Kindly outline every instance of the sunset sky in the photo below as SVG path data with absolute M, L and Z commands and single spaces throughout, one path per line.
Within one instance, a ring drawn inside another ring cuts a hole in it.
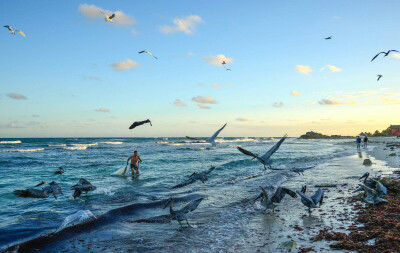
M 0 32 L 1 53 L 0 67 L 0 137 L 117 137 L 210 136 L 227 121 L 227 126 L 219 136 L 281 136 L 286 133 L 290 136 L 298 136 L 310 130 L 331 134 L 354 135 L 364 131 L 383 130 L 391 124 L 400 124 L 400 54 L 392 53 L 387 57 L 380 56 L 371 63 L 371 58 L 379 52 L 394 49 L 400 50 L 400 1 L 279 1 L 158 1 L 0 1 L 0 23 L 25 32 L 26 38 L 18 34 L 12 35 L 4 26 Z M 153 121 L 153 128 L 146 124 L 132 131 L 127 129 L 132 122 L 148 118 Z M 106 22 L 101 12 L 116 13 L 113 23 Z M 158 59 L 146 54 L 138 54 L 142 49 L 152 52 Z M 378 73 L 384 76 L 377 82 Z M 329 36 L 333 36 L 333 40 L 324 40 Z M 220 65 L 225 59 L 227 66 Z

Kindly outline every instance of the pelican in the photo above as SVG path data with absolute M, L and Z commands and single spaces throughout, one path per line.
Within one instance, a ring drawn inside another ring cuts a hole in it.
M 297 198 L 297 194 L 291 190 L 282 187 L 278 187 L 272 197 L 270 199 L 268 194 L 264 188 L 260 186 L 262 193 L 255 199 L 253 200 L 255 201 L 260 198 L 261 198 L 260 204 L 263 206 L 267 209 L 272 209 L 273 213 L 274 212 L 275 207 L 279 206 L 274 204 L 275 203 L 280 203 L 281 201 L 285 196 L 287 194 L 293 198 Z
M 372 205 L 378 204 L 382 202 L 387 202 L 387 200 L 380 198 L 379 193 L 373 189 L 369 187 L 364 184 L 359 184 L 359 186 L 363 189 L 364 193 L 364 200 L 369 203 L 374 204 Z
M 83 178 L 81 178 L 76 185 L 70 186 L 72 187 L 70 188 L 75 190 L 73 196 L 75 198 L 79 197 L 83 191 L 87 193 L 87 192 L 92 191 L 94 191 L 97 187 L 92 185 L 89 181 Z
M 186 215 L 188 213 L 195 210 L 203 199 L 204 198 L 200 198 L 196 200 L 192 201 L 182 208 L 180 210 L 176 211 L 173 210 L 174 198 L 170 198 L 169 200 L 163 208 L 164 210 L 168 205 L 169 207 L 170 215 L 170 219 L 178 221 L 178 222 L 182 228 L 183 227 L 181 223 L 181 221 L 186 221 L 186 222 L 190 228 L 191 226 L 188 221 Z
M 150 120 L 148 118 L 147 120 L 141 121 L 137 121 L 132 124 L 129 128 L 130 129 L 132 129 L 138 126 L 142 125 L 146 123 L 150 123 L 151 127 L 152 125 L 152 124 Z
M 227 124 L 226 122 L 225 125 L 213 134 L 210 138 L 206 139 L 202 139 L 194 138 L 187 136 L 186 137 L 186 138 L 194 140 L 201 141 L 205 142 L 210 143 L 213 145 L 211 146 L 216 146 L 215 138 L 216 140 L 216 138 L 219 134 L 225 127 Z
M 54 172 L 54 174 L 63 174 L 64 172 L 63 168 L 61 167 L 59 167 L 59 170 Z
M 328 36 L 330 37 L 325 38 L 325 40 L 329 40 L 332 39 L 332 36 Z
M 308 212 L 311 213 L 311 208 L 316 208 L 322 206 L 324 194 L 321 188 L 318 189 L 314 195 L 310 197 L 305 194 L 307 188 L 305 184 L 302 188 L 301 192 L 297 190 L 296 193 L 301 197 L 301 201 L 304 205 L 308 207 Z
M 363 184 L 369 188 L 374 189 L 376 190 L 378 197 L 382 197 L 380 196 L 387 194 L 387 188 L 385 185 L 378 181 L 373 179 L 368 179 L 369 175 L 369 174 L 367 171 L 360 179 L 364 178 Z M 362 187 L 361 187 L 356 190 L 353 192 L 364 191 L 366 190 Z
M 112 20 L 115 16 L 114 12 L 111 16 L 109 16 L 105 13 L 101 11 L 99 11 L 107 17 L 105 18 L 104 18 L 106 22 L 108 21 L 109 22 L 113 22 L 113 20 Z
M 384 57 L 388 56 L 391 52 L 400 52 L 396 50 L 389 50 L 386 52 L 381 52 L 377 54 L 377 55 L 372 58 L 371 62 L 381 54 L 384 54 Z
M 21 30 L 14 30 L 9 26 L 8 25 L 3 27 L 7 28 L 10 32 L 11 34 L 15 35 L 15 33 L 20 33 L 23 37 L 27 37 L 26 36 Z
M 376 75 L 378 76 L 377 81 L 379 81 L 381 79 L 382 75 L 378 74 L 380 75 Z
M 59 184 L 54 181 L 53 180 L 50 184 L 49 182 L 49 186 L 44 187 L 43 190 L 49 193 L 52 193 L 55 199 L 56 198 L 58 197 L 55 195 L 63 195 L 62 189 Z
M 185 186 L 193 183 L 198 180 L 202 181 L 202 183 L 205 183 L 205 181 L 208 181 L 207 175 L 211 173 L 215 168 L 213 165 L 210 169 L 203 171 L 199 173 L 195 172 L 191 175 L 190 175 L 188 180 L 184 181 L 184 182 L 173 187 L 172 188 L 172 189 L 184 187 Z
M 270 161 L 271 156 L 278 150 L 280 146 L 287 137 L 286 133 L 282 139 L 278 142 L 269 150 L 264 155 L 260 156 L 257 153 L 257 155 L 240 147 L 237 147 L 238 150 L 244 154 L 253 157 L 253 159 L 257 159 L 259 161 L 264 165 L 264 169 L 266 170 L 266 166 L 268 166 L 270 170 L 271 168 L 272 161 Z
M 143 51 L 138 52 L 139 54 L 146 53 L 152 56 L 156 59 L 159 59 L 150 52 L 146 50 L 141 50 Z
M 38 184 L 34 186 L 37 187 L 43 185 L 47 183 L 44 179 L 43 181 L 42 181 Z
M 300 175 L 300 174 L 303 175 L 304 171 L 315 167 L 316 166 L 309 166 L 311 167 L 299 168 L 292 168 L 291 171 Z
M 20 197 L 31 198 L 48 198 L 50 193 L 52 193 L 55 198 L 57 198 L 56 195 L 63 194 L 61 187 L 54 181 L 49 184 L 50 186 L 45 187 L 41 190 L 31 188 L 24 190 L 14 190 L 14 194 Z M 41 185 L 44 181 L 37 185 Z

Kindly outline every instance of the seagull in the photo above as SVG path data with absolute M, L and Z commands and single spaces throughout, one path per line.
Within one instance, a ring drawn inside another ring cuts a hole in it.
M 186 138 L 194 140 L 201 141 L 205 142 L 213 144 L 211 145 L 213 146 L 217 145 L 216 144 L 215 140 L 216 138 L 219 134 L 225 127 L 227 124 L 226 122 L 225 125 L 213 134 L 210 138 L 206 139 L 200 139 L 194 138 L 187 136 L 186 137 Z
M 129 128 L 129 129 L 133 129 L 138 126 L 142 125 L 146 123 L 150 123 L 151 127 L 152 126 L 151 122 L 148 118 L 147 120 L 141 121 L 137 121 L 132 124 Z
M 263 206 L 267 209 L 272 209 L 273 213 L 276 206 L 277 207 L 278 206 L 273 203 L 280 203 L 281 201 L 285 196 L 287 194 L 293 198 L 297 198 L 297 194 L 291 190 L 282 187 L 278 187 L 272 197 L 270 199 L 268 194 L 264 188 L 260 186 L 262 193 L 255 199 L 253 200 L 255 201 L 260 198 L 261 198 L 260 204 Z
M 83 178 L 81 178 L 76 185 L 70 186 L 72 187 L 70 188 L 75 190 L 73 196 L 75 198 L 79 197 L 84 190 L 87 194 L 88 191 L 94 191 L 97 187 L 92 185 L 89 181 Z
M 377 54 L 377 55 L 372 58 L 371 62 L 381 54 L 384 54 L 384 57 L 388 56 L 391 52 L 400 52 L 396 50 L 389 50 L 386 52 L 381 52 Z
M 383 75 L 377 75 L 378 77 L 377 81 L 379 81 L 382 76 Z
M 280 146 L 287 137 L 286 133 L 282 139 L 278 142 L 269 150 L 264 155 L 260 156 L 257 153 L 257 155 L 240 147 L 237 147 L 238 150 L 244 154 L 253 157 L 253 159 L 257 159 L 259 161 L 264 165 L 264 169 L 266 170 L 266 166 L 268 166 L 270 170 L 271 168 L 272 161 L 270 161 L 271 156 L 278 150 Z
M 304 171 L 315 167 L 316 166 L 309 166 L 311 167 L 299 168 L 292 168 L 291 171 L 300 175 L 300 174 L 303 175 Z
M 137 53 L 140 53 L 138 54 L 146 53 L 152 56 L 156 59 L 159 59 L 150 52 L 146 50 L 144 50 Z
M 332 36 L 328 36 L 330 37 L 325 38 L 325 40 L 329 40 L 332 39 Z
M 112 20 L 115 16 L 114 12 L 111 16 L 109 16 L 105 13 L 101 11 L 100 12 L 102 13 L 106 16 L 105 21 L 108 22 L 106 21 L 111 22 L 113 22 L 113 20 Z
M 61 167 L 59 167 L 59 170 L 54 172 L 54 174 L 63 174 L 64 172 L 63 168 Z
M 183 227 L 181 223 L 181 221 L 186 221 L 186 222 L 190 228 L 191 226 L 188 222 L 186 215 L 188 213 L 195 210 L 203 199 L 204 198 L 200 198 L 191 202 L 182 208 L 180 210 L 176 211 L 173 210 L 174 198 L 170 198 L 170 199 L 166 204 L 163 209 L 164 209 L 168 206 L 169 206 L 170 214 L 170 219 L 178 221 L 178 222 L 182 228 Z
M 297 189 L 296 193 L 301 197 L 301 201 L 304 205 L 308 207 L 308 210 L 310 214 L 311 212 L 311 208 L 316 208 L 322 206 L 324 194 L 321 188 L 318 189 L 314 195 L 310 197 L 305 194 L 306 192 L 306 186 L 303 186 L 301 191 L 298 191 Z
M 10 26 L 6 25 L 8 26 L 4 26 L 4 27 L 9 29 L 10 33 L 15 35 L 15 33 L 20 33 L 23 37 L 27 37 L 26 36 L 21 30 L 13 30 Z

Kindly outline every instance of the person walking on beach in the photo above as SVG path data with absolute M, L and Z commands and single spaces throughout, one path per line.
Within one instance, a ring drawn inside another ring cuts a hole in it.
M 357 136 L 356 140 L 357 146 L 357 150 L 360 150 L 361 140 L 360 136 Z
M 129 157 L 127 161 L 127 165 L 128 165 L 130 159 L 131 163 L 130 166 L 132 173 L 132 177 L 135 174 L 135 170 L 138 175 L 140 174 L 138 163 L 141 163 L 142 161 L 140 157 L 138 156 L 138 152 L 136 151 L 134 151 L 134 154 L 130 157 Z
M 363 139 L 363 147 L 366 148 L 367 148 L 367 145 L 369 141 L 367 135 L 365 135 Z

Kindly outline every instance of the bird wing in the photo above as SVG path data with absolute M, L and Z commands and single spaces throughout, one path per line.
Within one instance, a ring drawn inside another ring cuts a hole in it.
M 206 175 L 207 175 L 212 172 L 215 168 L 215 166 L 212 166 L 211 168 L 206 171 L 202 172 L 203 173 Z
M 188 213 L 192 211 L 196 210 L 199 205 L 204 198 L 199 198 L 199 199 L 192 201 L 185 206 L 181 209 L 178 211 L 184 213 Z
M 280 141 L 279 141 L 267 152 L 262 156 L 260 158 L 265 161 L 268 161 L 273 154 L 278 150 L 280 146 L 284 141 L 287 137 L 286 133 L 284 136 L 285 137 L 282 137 Z
M 296 191 L 296 192 L 301 198 L 303 200 L 307 203 L 307 206 L 315 206 L 315 204 L 313 200 L 309 197 L 303 193 L 299 191 Z
M 311 198 L 314 202 L 316 206 L 319 203 L 321 206 L 322 204 L 324 194 L 321 188 L 320 187 L 312 197 L 311 195 Z
M 281 201 L 285 196 L 287 194 L 293 198 L 297 198 L 297 194 L 293 191 L 289 189 L 281 187 L 278 187 L 275 193 L 271 199 L 271 201 L 276 203 L 280 203 Z
M 238 150 L 244 154 L 250 156 L 254 158 L 257 158 L 258 156 L 249 151 L 246 150 L 240 147 L 237 147 Z
M 9 26 L 5 26 L 3 27 L 10 29 L 8 30 L 12 31 L 12 28 Z
M 226 122 L 225 125 L 217 131 L 211 136 L 209 140 L 210 142 L 214 142 L 216 138 L 219 134 L 225 127 L 227 124 Z
M 26 35 L 20 30 L 15 30 L 15 32 L 19 33 L 24 37 L 26 37 Z
M 107 17 L 109 17 L 107 14 L 101 11 L 98 11 L 103 14 Z
M 142 121 L 137 121 L 132 124 L 129 128 L 130 129 L 132 129 L 138 126 L 142 125 L 146 123 L 150 123 L 151 124 L 150 120 L 146 120 Z
M 140 54 L 147 52 L 143 50 L 144 51 L 137 52 Z
M 400 51 L 394 50 L 389 50 L 389 52 L 398 52 Z
M 386 52 L 381 52 L 379 53 L 375 56 L 372 58 L 371 62 L 381 54 Z
M 36 187 L 41 186 L 42 185 L 46 183 L 47 182 L 43 181 L 38 184 L 33 187 Z
M 109 18 L 110 19 L 114 18 L 115 16 L 114 12 Z

